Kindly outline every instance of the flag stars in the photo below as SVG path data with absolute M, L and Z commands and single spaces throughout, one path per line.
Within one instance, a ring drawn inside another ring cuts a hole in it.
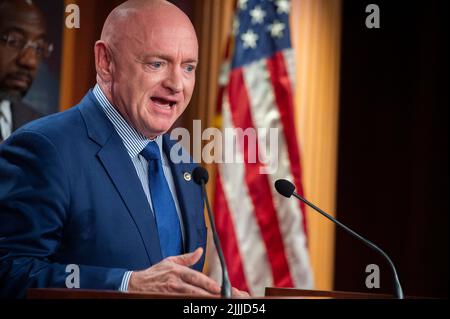
M 239 0 L 238 3 L 238 5 L 239 9 L 244 10 L 248 9 L 247 8 L 247 4 L 248 0 Z
M 254 9 L 250 10 L 250 15 L 252 18 L 252 24 L 259 24 L 263 23 L 264 17 L 266 16 L 266 12 L 263 10 L 262 10 L 260 6 L 256 6 Z
M 277 0 L 275 3 L 277 7 L 277 12 L 278 14 L 282 14 L 284 13 L 289 14 L 290 9 L 290 5 L 289 0 Z
M 257 45 L 256 43 L 259 37 L 256 33 L 252 32 L 254 31 L 250 29 L 249 30 L 241 35 L 241 40 L 243 41 L 243 45 L 245 49 L 250 48 L 254 49 Z
M 268 28 L 272 37 L 276 38 L 280 38 L 283 37 L 283 32 L 285 28 L 285 24 L 276 20 L 271 24 L 270 24 Z

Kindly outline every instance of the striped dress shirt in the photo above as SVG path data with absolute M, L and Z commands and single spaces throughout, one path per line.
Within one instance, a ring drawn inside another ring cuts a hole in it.
M 153 140 L 150 140 L 140 133 L 126 121 L 106 97 L 97 83 L 93 89 L 93 93 L 106 115 L 113 125 L 116 131 L 121 138 L 135 168 L 138 177 L 141 183 L 148 202 L 151 208 L 148 213 L 153 214 L 153 206 L 149 188 L 148 173 L 148 162 L 140 153 L 149 142 L 156 142 L 160 150 L 163 170 L 165 176 L 174 201 L 180 224 L 184 244 L 185 232 L 179 204 L 176 193 L 176 189 L 168 160 L 162 149 L 162 137 L 160 136 Z M 132 271 L 127 271 L 124 276 L 119 291 L 127 291 L 130 278 Z
M 10 101 L 6 100 L 2 100 L 4 101 L 0 101 L 0 142 L 7 139 L 10 135 L 12 131 L 12 125 L 13 127 L 12 118 L 11 105 Z

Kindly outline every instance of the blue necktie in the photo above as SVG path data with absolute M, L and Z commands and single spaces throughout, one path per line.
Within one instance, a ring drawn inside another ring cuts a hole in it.
M 149 188 L 160 241 L 161 251 L 163 258 L 170 256 L 178 255 L 182 253 L 182 238 L 179 220 L 174 201 L 169 187 L 163 171 L 160 151 L 157 142 L 149 142 L 145 148 L 141 151 L 141 155 L 147 160 L 149 164 L 148 168 Z

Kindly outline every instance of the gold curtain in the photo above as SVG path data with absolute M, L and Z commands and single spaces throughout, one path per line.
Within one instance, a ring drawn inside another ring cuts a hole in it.
M 341 0 L 293 0 L 292 5 L 291 21 L 292 27 L 291 35 L 296 57 L 296 90 L 295 95 L 297 135 L 300 146 L 302 158 L 303 181 L 305 197 L 332 215 L 335 215 L 337 159 L 337 150 L 339 87 L 341 9 Z M 309 246 L 312 265 L 315 277 L 315 288 L 322 290 L 331 290 L 333 286 L 334 262 L 334 225 L 322 216 L 308 208 L 307 213 Z
M 111 10 L 118 5 L 124 0 L 64 0 L 65 7 L 70 4 L 75 4 L 79 6 L 80 10 L 80 29 L 70 29 L 63 27 L 62 69 L 61 71 L 60 94 L 60 110 L 62 111 L 71 107 L 78 103 L 86 93 L 96 82 L 96 76 L 94 56 L 94 47 L 95 41 L 99 39 L 104 21 Z

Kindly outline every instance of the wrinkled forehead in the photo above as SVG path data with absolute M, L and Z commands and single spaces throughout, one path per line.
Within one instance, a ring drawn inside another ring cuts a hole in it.
M 173 55 L 182 56 L 183 59 L 198 60 L 198 44 L 196 35 L 194 30 L 188 26 L 181 26 L 162 26 L 144 27 L 127 34 L 121 46 L 133 51 L 132 53 L 137 56 L 160 55 Z
M 143 34 L 143 38 L 144 42 L 152 43 L 152 44 L 156 45 L 160 43 L 168 44 L 172 43 L 183 44 L 191 46 L 197 49 L 197 38 L 194 32 L 190 28 L 182 27 L 156 27 L 148 30 Z

